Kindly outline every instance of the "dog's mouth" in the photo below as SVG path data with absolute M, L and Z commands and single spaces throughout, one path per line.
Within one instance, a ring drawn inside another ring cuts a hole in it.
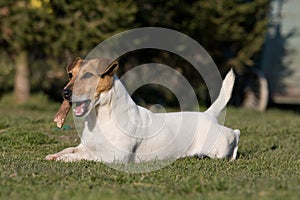
M 86 100 L 82 101 L 72 102 L 72 103 L 74 106 L 73 111 L 76 116 L 77 117 L 81 117 L 87 113 L 89 109 L 88 110 L 91 101 L 89 100 Z

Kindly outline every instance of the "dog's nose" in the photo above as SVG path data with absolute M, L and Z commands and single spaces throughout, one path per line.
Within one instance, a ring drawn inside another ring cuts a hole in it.
M 70 100 L 70 99 L 72 95 L 72 90 L 69 88 L 67 88 L 62 91 L 63 98 L 68 99 L 66 100 Z

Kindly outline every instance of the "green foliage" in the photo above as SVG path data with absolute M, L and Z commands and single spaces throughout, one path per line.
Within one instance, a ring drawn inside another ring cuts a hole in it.
M 131 25 L 134 19 L 134 13 L 136 9 L 131 0 L 121 1 L 106 1 L 108 0 L 96 1 L 92 0 L 86 1 L 73 1 L 72 3 L 65 1 L 53 0 L 46 4 L 46 10 L 51 10 L 49 14 L 51 17 L 51 22 L 49 31 L 51 31 L 50 35 L 52 35 L 50 48 L 47 49 L 49 55 L 56 56 L 63 54 L 67 51 L 72 55 L 77 55 L 84 56 L 93 48 L 106 38 L 126 29 Z
M 235 0 L 231 1 L 227 0 L 218 0 L 202 1 L 196 0 L 182 1 L 178 0 L 168 1 L 151 0 L 153 1 L 142 0 L 137 2 L 138 8 L 137 18 L 136 22 L 144 26 L 162 26 L 180 31 L 188 35 L 197 41 L 209 52 L 216 63 L 221 69 L 228 68 L 229 65 L 240 69 L 244 66 L 250 66 L 254 65 L 254 59 L 260 51 L 264 41 L 267 24 L 269 7 L 270 0 L 255 0 L 251 1 Z
M 48 154 L 56 152 L 70 146 L 78 145 L 79 141 L 72 119 L 68 118 L 66 124 L 71 125 L 72 130 L 57 130 L 52 120 L 56 110 L 50 109 L 45 110 L 22 108 L 12 108 L 8 106 L 4 106 L 0 103 L 0 110 L 1 114 L 0 125 L 0 199 L 119 199 L 250 199 L 298 199 L 300 189 L 299 158 L 299 115 L 278 110 L 270 110 L 264 113 L 259 113 L 252 111 L 232 109 L 227 109 L 227 126 L 241 129 L 241 136 L 238 159 L 234 161 L 188 158 L 178 160 L 172 164 L 160 170 L 149 173 L 132 174 L 114 170 L 102 163 L 85 161 L 74 163 L 50 162 L 42 159 Z M 59 105 L 49 105 L 57 109 Z
M 12 52 L 21 49 L 26 49 L 33 54 L 34 57 L 45 56 L 55 57 L 63 55 L 66 51 L 70 51 L 71 55 L 75 54 L 82 55 L 106 38 L 127 28 L 131 25 L 134 18 L 135 7 L 130 0 L 113 2 L 105 0 L 99 1 L 90 0 L 88 1 L 61 1 L 57 0 L 47 1 L 42 1 L 41 7 L 35 7 L 31 6 L 30 1 L 20 1 L 16 0 L 9 3 L 2 2 L 0 5 L 2 11 L 1 30 L 3 31 L 0 39 L 1 43 L 7 47 Z
M 83 57 L 99 43 L 108 37 L 124 30 L 130 27 L 134 18 L 135 6 L 131 0 L 117 1 L 109 1 L 105 0 L 97 1 L 92 0 L 86 1 L 62 1 L 58 0 L 46 1 L 35 0 L 40 3 L 40 7 L 33 6 L 32 1 L 25 1 L 13 0 L 8 2 L 0 2 L 0 28 L 1 32 L 0 39 L 0 50 L 8 54 L 13 64 L 15 57 L 23 50 L 27 51 L 29 56 L 29 63 L 31 74 L 31 79 L 32 91 L 43 91 L 51 92 L 53 96 L 58 95 L 56 91 L 60 91 L 65 81 L 64 67 L 74 58 L 79 56 Z M 0 80 L 5 83 L 10 81 L 13 77 L 5 77 L 2 69 L 0 72 Z

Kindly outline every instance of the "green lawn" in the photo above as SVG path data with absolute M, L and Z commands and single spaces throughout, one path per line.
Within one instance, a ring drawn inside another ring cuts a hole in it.
M 241 135 L 238 160 L 234 161 L 188 158 L 179 160 L 160 170 L 149 173 L 132 174 L 112 169 L 102 163 L 84 161 L 76 163 L 48 162 L 43 159 L 48 153 L 54 153 L 66 147 L 77 145 L 79 141 L 71 116 L 66 124 L 71 126 L 71 129 L 63 130 L 57 130 L 52 120 L 59 105 L 47 102 L 41 103 L 34 102 L 18 107 L 8 107 L 3 100 L 0 104 L 0 199 L 131 199 L 281 199 L 299 199 L 300 193 L 300 116 L 291 112 L 276 110 L 270 110 L 264 113 L 231 108 L 227 110 L 226 124 L 230 127 L 241 129 Z M 44 101 L 43 97 L 40 101 Z

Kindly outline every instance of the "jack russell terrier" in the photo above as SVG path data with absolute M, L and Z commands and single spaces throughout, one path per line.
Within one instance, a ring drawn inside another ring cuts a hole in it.
M 69 70 L 76 70 L 68 75 L 73 75 L 63 91 L 65 97 L 72 101 L 75 120 L 79 120 L 82 124 L 79 129 L 81 139 L 81 143 L 76 147 L 71 147 L 63 150 L 57 153 L 46 156 L 45 160 L 61 160 L 67 162 L 83 160 L 92 160 L 110 163 L 125 163 L 132 162 L 137 163 L 146 161 L 175 159 L 189 156 L 236 159 L 240 133 L 239 129 L 233 130 L 220 124 L 217 118 L 228 102 L 231 97 L 232 89 L 234 84 L 235 76 L 232 69 L 227 75 L 223 81 L 219 96 L 211 106 L 204 112 L 186 112 L 154 113 L 142 107 L 136 105 L 121 82 L 115 74 L 118 67 L 118 62 L 111 62 L 110 60 L 102 58 L 86 60 L 78 59 Z

